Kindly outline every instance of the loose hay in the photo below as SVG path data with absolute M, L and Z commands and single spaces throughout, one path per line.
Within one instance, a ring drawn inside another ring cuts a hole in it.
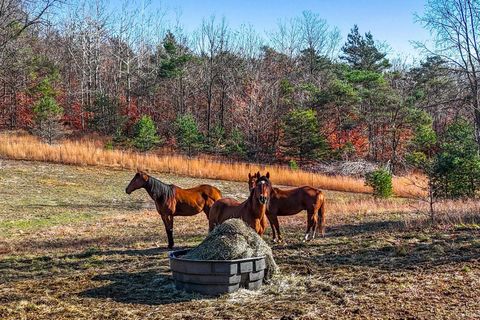
M 240 219 L 230 219 L 215 228 L 197 247 L 189 251 L 184 257 L 185 259 L 208 260 L 230 260 L 265 256 L 266 268 L 264 279 L 269 280 L 278 271 L 278 267 L 273 258 L 272 250 L 268 245 L 253 229 L 248 226 Z

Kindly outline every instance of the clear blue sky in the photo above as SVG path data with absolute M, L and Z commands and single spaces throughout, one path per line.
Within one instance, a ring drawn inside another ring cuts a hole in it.
M 213 15 L 220 17 L 224 16 L 231 27 L 235 28 L 242 24 L 252 24 L 259 33 L 275 29 L 278 19 L 288 19 L 300 15 L 303 10 L 310 10 L 317 13 L 331 25 L 339 28 L 344 39 L 353 25 L 358 23 L 361 33 L 371 31 L 375 39 L 387 42 L 394 52 L 414 56 L 418 55 L 409 41 L 414 40 L 422 41 L 429 38 L 429 34 L 418 24 L 414 22 L 414 13 L 422 14 L 424 7 L 424 0 L 289 0 L 242 0 L 165 0 L 161 1 L 152 0 L 152 5 L 166 7 L 171 12 L 176 9 L 181 12 L 180 20 L 186 30 L 191 31 L 198 27 L 203 19 Z

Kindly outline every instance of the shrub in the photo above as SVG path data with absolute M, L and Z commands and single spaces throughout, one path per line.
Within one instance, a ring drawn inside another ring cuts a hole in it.
M 112 150 L 114 149 L 113 142 L 111 141 L 107 141 L 104 146 L 105 150 Z
M 440 198 L 449 198 L 453 199 L 462 198 L 472 198 L 476 196 L 480 186 L 480 159 L 475 139 L 474 128 L 471 124 L 464 120 L 457 120 L 448 126 L 440 141 L 440 150 L 435 157 L 433 167 L 433 184 L 436 196 Z
M 383 168 L 371 172 L 366 175 L 365 180 L 365 185 L 373 188 L 374 194 L 375 197 L 384 198 L 388 198 L 393 194 L 392 177 L 391 173 L 387 170 Z
M 176 120 L 174 125 L 175 129 L 175 136 L 177 140 L 178 145 L 182 151 L 186 151 L 189 156 L 197 152 L 203 148 L 203 137 L 198 128 L 198 124 L 192 114 L 187 114 L 178 116 Z
M 142 151 L 146 151 L 151 149 L 157 144 L 161 141 L 157 134 L 156 128 L 154 122 L 150 116 L 144 115 L 139 119 L 135 125 L 135 134 L 133 142 L 134 146 Z
M 92 104 L 87 106 L 87 110 L 90 114 L 88 124 L 90 128 L 99 132 L 106 135 L 113 134 L 118 127 L 122 126 L 125 120 L 121 114 L 120 104 L 117 99 L 111 98 L 107 95 L 103 94 L 97 94 Z
M 233 129 L 228 136 L 225 143 L 225 150 L 228 154 L 229 155 L 233 155 L 241 158 L 246 156 L 246 148 L 245 144 L 244 137 L 241 131 L 237 129 Z
M 299 167 L 296 161 L 292 159 L 289 162 L 289 168 L 292 170 L 298 170 L 299 168 Z
M 34 133 L 42 139 L 46 141 L 51 144 L 60 137 L 63 133 L 63 127 L 60 121 L 63 114 L 63 108 L 57 104 L 56 100 L 51 96 L 45 96 L 34 106 L 33 110 L 35 117 L 35 124 Z
M 208 146 L 211 152 L 217 153 L 223 153 L 225 150 L 225 132 L 223 128 L 219 125 L 215 125 L 212 129 L 210 133 L 209 141 L 208 142 Z
M 311 159 L 322 156 L 325 152 L 327 148 L 327 144 L 325 139 L 319 132 L 317 120 L 317 115 L 315 111 L 310 109 L 306 109 L 296 108 L 288 113 L 284 120 L 284 143 L 287 155 L 298 157 L 301 163 L 305 159 Z

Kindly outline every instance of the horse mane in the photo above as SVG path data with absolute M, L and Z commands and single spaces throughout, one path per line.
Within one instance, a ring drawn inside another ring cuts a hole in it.
M 151 176 L 150 175 L 147 183 L 149 186 L 153 197 L 161 201 L 161 204 L 165 204 L 171 201 L 171 199 L 175 196 L 174 185 L 172 184 L 166 184 L 155 178 Z

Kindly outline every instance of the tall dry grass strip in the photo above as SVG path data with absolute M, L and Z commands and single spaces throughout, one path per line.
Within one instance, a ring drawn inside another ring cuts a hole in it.
M 76 165 L 105 166 L 135 170 L 137 168 L 142 168 L 150 171 L 172 173 L 194 177 L 226 180 L 233 181 L 245 181 L 249 172 L 263 171 L 269 171 L 275 184 L 295 186 L 308 185 L 323 189 L 359 193 L 370 193 L 371 189 L 365 186 L 362 179 L 344 176 L 331 176 L 297 170 L 293 171 L 286 167 L 274 165 L 260 165 L 237 162 L 220 162 L 205 157 L 189 158 L 178 155 L 159 155 L 117 150 L 105 150 L 95 141 L 73 141 L 67 140 L 54 145 L 43 143 L 33 136 L 20 134 L 2 133 L 0 137 L 0 156 L 11 159 L 40 161 Z M 394 178 L 394 193 L 400 196 L 409 196 L 421 194 L 421 190 L 414 186 L 409 185 L 402 179 Z

